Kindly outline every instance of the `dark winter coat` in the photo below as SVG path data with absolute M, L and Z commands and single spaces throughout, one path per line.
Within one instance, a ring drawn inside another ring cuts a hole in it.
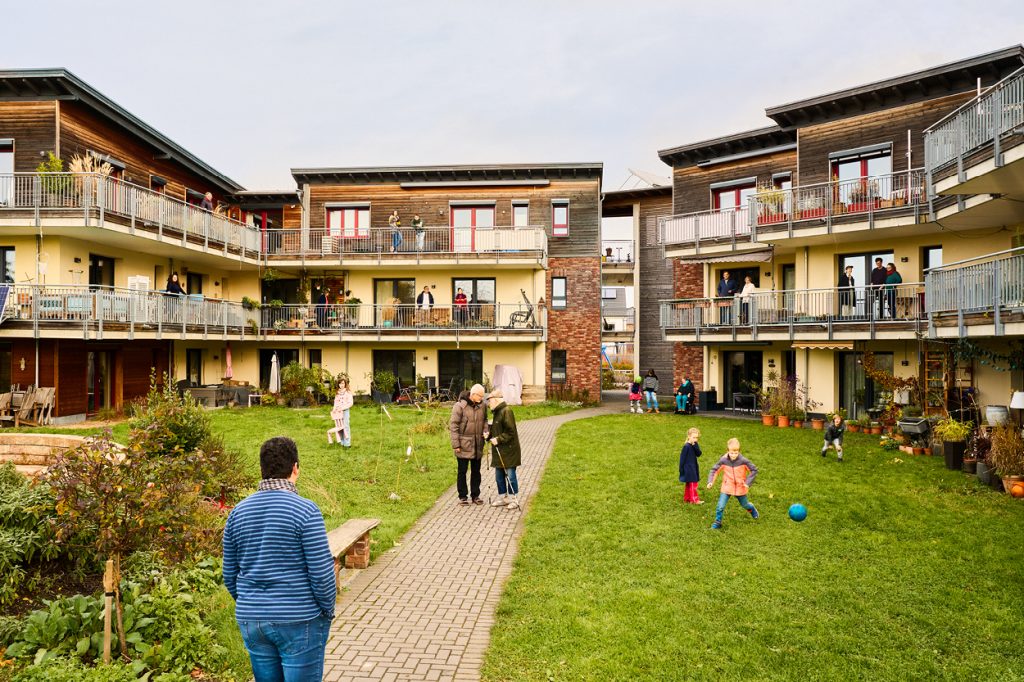
M 497 446 L 492 445 L 491 454 L 491 466 L 497 468 L 515 468 L 521 464 L 521 450 L 518 432 L 513 411 L 504 401 L 493 408 L 493 419 L 490 428 L 490 437 L 497 440 Z
M 481 403 L 475 403 L 469 398 L 467 393 L 456 402 L 453 408 L 449 425 L 451 445 L 458 459 L 476 459 L 482 457 L 484 440 L 483 435 L 486 418 L 486 407 Z
M 825 430 L 824 439 L 826 443 L 831 443 L 835 440 L 838 440 L 842 444 L 844 435 L 847 427 L 845 420 L 837 427 L 832 421 Z
M 676 392 L 678 394 L 687 396 L 690 401 L 694 398 L 695 390 L 693 384 L 688 380 L 687 380 L 680 384 Z
M 722 298 L 734 296 L 737 290 L 736 280 L 730 279 L 727 280 L 723 279 L 719 280 L 717 287 L 717 295 Z
M 872 285 L 879 286 L 885 284 L 887 275 L 887 269 L 883 266 L 878 268 L 873 268 L 870 274 L 870 280 Z
M 681 451 L 679 466 L 679 481 L 685 483 L 700 482 L 698 459 L 701 455 L 701 451 L 698 443 L 685 443 Z

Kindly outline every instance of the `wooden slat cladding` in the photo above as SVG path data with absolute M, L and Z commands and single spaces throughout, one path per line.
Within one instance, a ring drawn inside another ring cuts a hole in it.
M 755 176 L 759 185 L 767 185 L 771 183 L 773 173 L 792 172 L 796 181 L 796 151 L 788 151 L 705 167 L 691 166 L 673 170 L 673 214 L 690 213 L 712 209 L 710 185 Z
M 221 198 L 220 192 L 206 181 L 171 160 L 155 158 L 162 152 L 106 121 L 78 102 L 62 101 L 60 105 L 60 125 L 61 157 L 67 161 L 75 154 L 84 155 L 90 150 L 109 155 L 126 164 L 126 180 L 148 189 L 151 175 L 157 175 L 168 181 L 165 190 L 167 195 L 184 200 L 186 188 L 202 193 L 211 190 L 216 200 Z
M 404 226 L 409 226 L 413 215 L 419 213 L 427 228 L 446 227 L 450 225 L 449 202 L 495 202 L 495 221 L 498 226 L 509 226 L 512 222 L 512 203 L 519 201 L 529 202 L 529 225 L 546 227 L 549 235 L 549 253 L 553 256 L 598 256 L 600 243 L 600 197 L 598 180 L 581 181 L 553 181 L 547 186 L 449 188 L 414 188 L 404 189 L 397 184 L 347 186 L 331 185 L 311 185 L 309 225 L 314 230 L 325 228 L 327 203 L 365 203 L 370 205 L 371 227 L 388 227 L 388 217 L 393 210 L 398 210 Z M 569 200 L 569 237 L 551 237 L 552 200 Z M 300 216 L 285 215 L 286 226 L 290 227 Z
M 976 95 L 973 91 L 845 119 L 825 124 L 798 129 L 799 178 L 793 178 L 796 184 L 805 185 L 830 181 L 830 166 L 828 157 L 830 153 L 871 145 L 891 142 L 893 146 L 893 172 L 907 171 L 907 130 L 911 130 L 911 164 L 915 167 L 924 166 L 924 141 L 923 130 Z
M 46 152 L 55 151 L 57 139 L 56 124 L 56 102 L 0 102 L 0 138 L 13 138 L 15 147 L 14 172 L 34 172 Z

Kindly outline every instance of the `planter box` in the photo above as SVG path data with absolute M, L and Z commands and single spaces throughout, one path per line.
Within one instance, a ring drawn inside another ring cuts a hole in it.
M 902 419 L 898 422 L 900 429 L 904 434 L 913 435 L 921 435 L 929 433 L 929 422 L 925 417 Z

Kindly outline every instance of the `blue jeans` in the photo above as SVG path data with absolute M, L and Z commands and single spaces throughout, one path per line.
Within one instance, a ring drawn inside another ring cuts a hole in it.
M 676 397 L 676 406 L 677 410 L 681 412 L 685 412 L 687 408 L 688 396 L 687 394 L 677 394 Z
M 658 406 L 657 395 L 655 391 L 649 389 L 645 389 L 646 404 L 649 409 L 656 409 Z
M 392 232 L 392 250 L 396 252 L 403 242 L 403 238 L 402 233 L 396 230 Z
M 238 621 L 244 643 L 249 655 L 256 682 L 302 682 L 321 679 L 323 674 L 325 650 L 330 631 L 331 619 L 325 614 L 310 620 L 294 622 L 278 622 L 266 620 Z
M 518 484 L 516 470 L 515 466 L 505 469 L 495 467 L 495 472 L 497 488 L 500 495 L 505 495 L 510 492 L 514 495 L 518 495 Z M 508 477 L 508 487 L 506 484 L 506 473 Z
M 734 496 L 725 493 L 721 493 L 716 508 L 716 522 L 721 523 L 725 507 L 729 498 Z M 755 509 L 754 505 L 749 502 L 746 495 L 742 495 L 738 496 L 735 496 L 740 505 L 749 512 Z
M 350 415 L 350 409 L 344 409 L 343 414 L 344 434 L 342 444 L 345 447 L 351 447 Z

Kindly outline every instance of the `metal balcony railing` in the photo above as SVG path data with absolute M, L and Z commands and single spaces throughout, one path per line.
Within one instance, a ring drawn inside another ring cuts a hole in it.
M 611 311 L 602 310 L 602 328 L 604 332 L 632 332 L 635 328 L 635 308 L 628 308 Z
M 543 227 L 452 228 L 424 228 L 421 232 L 407 226 L 396 230 L 389 228 L 372 228 L 353 233 L 335 230 L 311 229 L 305 233 L 300 229 L 274 229 L 263 234 L 263 250 L 269 256 L 300 258 L 323 257 L 332 259 L 363 256 L 382 257 L 386 256 L 413 257 L 436 255 L 489 254 L 499 256 L 523 256 L 541 258 L 547 254 L 547 234 Z
M 31 285 L 8 285 L 9 291 L 3 315 L 4 319 L 17 322 L 31 322 L 34 329 L 50 327 L 81 327 L 84 333 L 111 330 L 176 332 L 231 333 L 244 333 L 247 318 L 240 303 L 209 299 L 199 296 L 170 295 L 157 291 L 143 291 L 109 287 Z
M 359 333 L 408 332 L 415 333 L 429 331 L 458 333 L 475 332 L 515 335 L 542 334 L 544 327 L 544 309 L 523 303 L 472 303 L 464 306 L 454 305 L 436 305 L 426 309 L 417 307 L 415 303 L 395 303 L 391 304 L 352 304 L 264 306 L 259 312 L 249 312 L 250 317 L 258 314 L 262 333 L 345 334 Z
M 912 208 L 919 210 L 926 205 L 923 169 L 913 169 L 897 173 L 797 186 L 790 189 L 764 190 L 752 196 L 747 214 L 754 241 L 758 241 L 757 236 L 758 229 L 774 231 L 797 222 L 812 220 L 829 223 L 847 216 L 857 216 L 857 219 L 892 210 Z
M 982 322 L 994 325 L 996 335 L 1001 334 L 1005 313 L 1024 311 L 1024 248 L 1017 248 L 964 260 L 927 271 L 925 277 L 925 298 L 932 332 L 936 318 L 953 315 L 957 315 L 957 324 L 963 333 L 967 325 L 964 315 L 983 314 Z
M 990 144 L 994 144 L 994 154 L 999 165 L 1000 149 L 1000 138 L 1024 125 L 1024 67 L 1022 67 L 925 130 L 925 168 L 929 174 L 956 161 L 959 175 L 963 179 L 965 156 Z
M 772 330 L 809 326 L 830 329 L 837 325 L 866 325 L 873 330 L 877 326 L 911 323 L 915 324 L 924 319 L 923 285 L 918 283 L 879 286 L 862 286 L 847 288 L 804 289 L 757 292 L 746 297 L 684 299 L 661 302 L 661 327 L 669 331 L 693 332 L 699 336 L 702 331 L 725 332 L 757 333 L 757 329 Z
M 81 211 L 87 222 L 93 214 L 118 216 L 131 228 L 157 233 L 161 238 L 221 250 L 225 253 L 259 256 L 259 233 L 255 228 L 157 192 L 114 178 L 97 174 L 65 173 L 14 173 L 0 175 L 0 217 L 5 211 L 26 210 L 49 214 L 61 211 Z
M 659 218 L 659 240 L 664 245 L 688 244 L 692 243 L 698 246 L 703 241 L 750 241 L 750 225 L 748 217 L 749 208 L 744 207 L 738 209 L 720 210 L 716 209 Z
M 629 264 L 633 263 L 635 259 L 634 252 L 634 242 L 631 240 L 602 240 L 601 246 L 602 262 L 609 264 Z

